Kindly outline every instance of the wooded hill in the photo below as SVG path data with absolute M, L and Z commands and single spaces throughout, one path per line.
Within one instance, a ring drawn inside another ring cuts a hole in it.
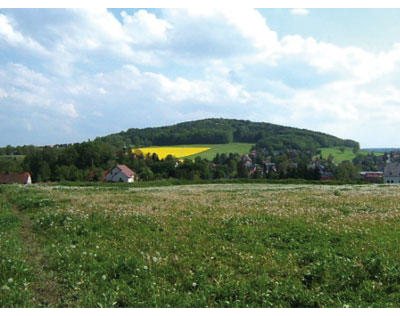
M 201 120 L 185 122 L 169 126 L 139 129 L 134 128 L 114 134 L 97 138 L 116 147 L 131 146 L 155 146 L 193 144 L 221 144 L 233 142 L 238 142 L 255 143 L 257 148 L 266 148 L 267 150 L 298 149 L 302 150 L 315 149 L 322 147 L 345 146 L 359 149 L 359 143 L 352 140 L 345 140 L 328 134 L 302 129 L 261 122 L 253 122 L 245 120 L 225 119 L 205 119 Z

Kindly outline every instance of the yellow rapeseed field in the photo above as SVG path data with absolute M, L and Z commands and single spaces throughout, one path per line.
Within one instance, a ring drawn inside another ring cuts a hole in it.
M 140 155 L 139 154 L 147 155 L 149 153 L 150 155 L 154 153 L 158 155 L 159 159 L 163 159 L 167 157 L 169 155 L 171 155 L 177 158 L 181 158 L 193 155 L 210 149 L 212 149 L 208 147 L 147 147 L 143 148 L 133 149 L 133 153 Z

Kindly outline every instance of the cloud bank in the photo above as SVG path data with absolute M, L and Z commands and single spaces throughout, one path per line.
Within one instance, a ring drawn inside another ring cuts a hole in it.
M 396 146 L 400 93 L 397 83 L 399 79 L 400 43 L 393 46 L 390 50 L 374 53 L 355 47 L 343 47 L 294 34 L 279 37 L 259 11 L 251 9 L 213 10 L 144 10 L 111 12 L 106 9 L 0 10 L 0 50 L 4 53 L 0 60 L 0 145 L 13 144 L 48 144 L 80 141 L 133 127 L 159 126 L 189 120 L 210 117 L 223 117 L 263 121 L 317 130 L 360 141 L 362 146 Z M 305 9 L 292 9 L 291 14 L 309 14 Z

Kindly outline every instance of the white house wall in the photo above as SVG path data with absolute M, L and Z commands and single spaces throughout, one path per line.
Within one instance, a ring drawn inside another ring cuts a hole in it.
M 121 171 L 119 168 L 113 168 L 106 176 L 105 180 L 109 182 L 130 182 L 128 183 L 134 182 L 134 181 L 133 177 L 129 178 L 123 173 Z
M 396 184 L 400 183 L 400 177 L 384 177 L 384 183 L 391 183 L 395 184 L 398 183 Z

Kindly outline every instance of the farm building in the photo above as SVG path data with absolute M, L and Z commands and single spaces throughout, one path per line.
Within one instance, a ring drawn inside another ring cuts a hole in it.
M 104 181 L 109 182 L 130 182 L 128 183 L 134 182 L 137 178 L 137 174 L 125 165 L 121 165 L 117 164 L 113 169 L 107 170 L 104 176 Z
M 29 172 L 25 172 L 23 173 L 0 173 L 0 184 L 30 184 L 32 183 L 31 176 Z
M 369 182 L 378 183 L 382 181 L 383 176 L 383 172 L 379 171 L 363 171 L 359 173 L 363 178 L 365 180 Z
M 321 175 L 320 180 L 322 181 L 335 180 L 334 174 L 333 173 L 328 171 L 323 171 L 325 172 L 321 172 Z
M 400 163 L 388 163 L 384 170 L 384 183 L 400 183 Z

